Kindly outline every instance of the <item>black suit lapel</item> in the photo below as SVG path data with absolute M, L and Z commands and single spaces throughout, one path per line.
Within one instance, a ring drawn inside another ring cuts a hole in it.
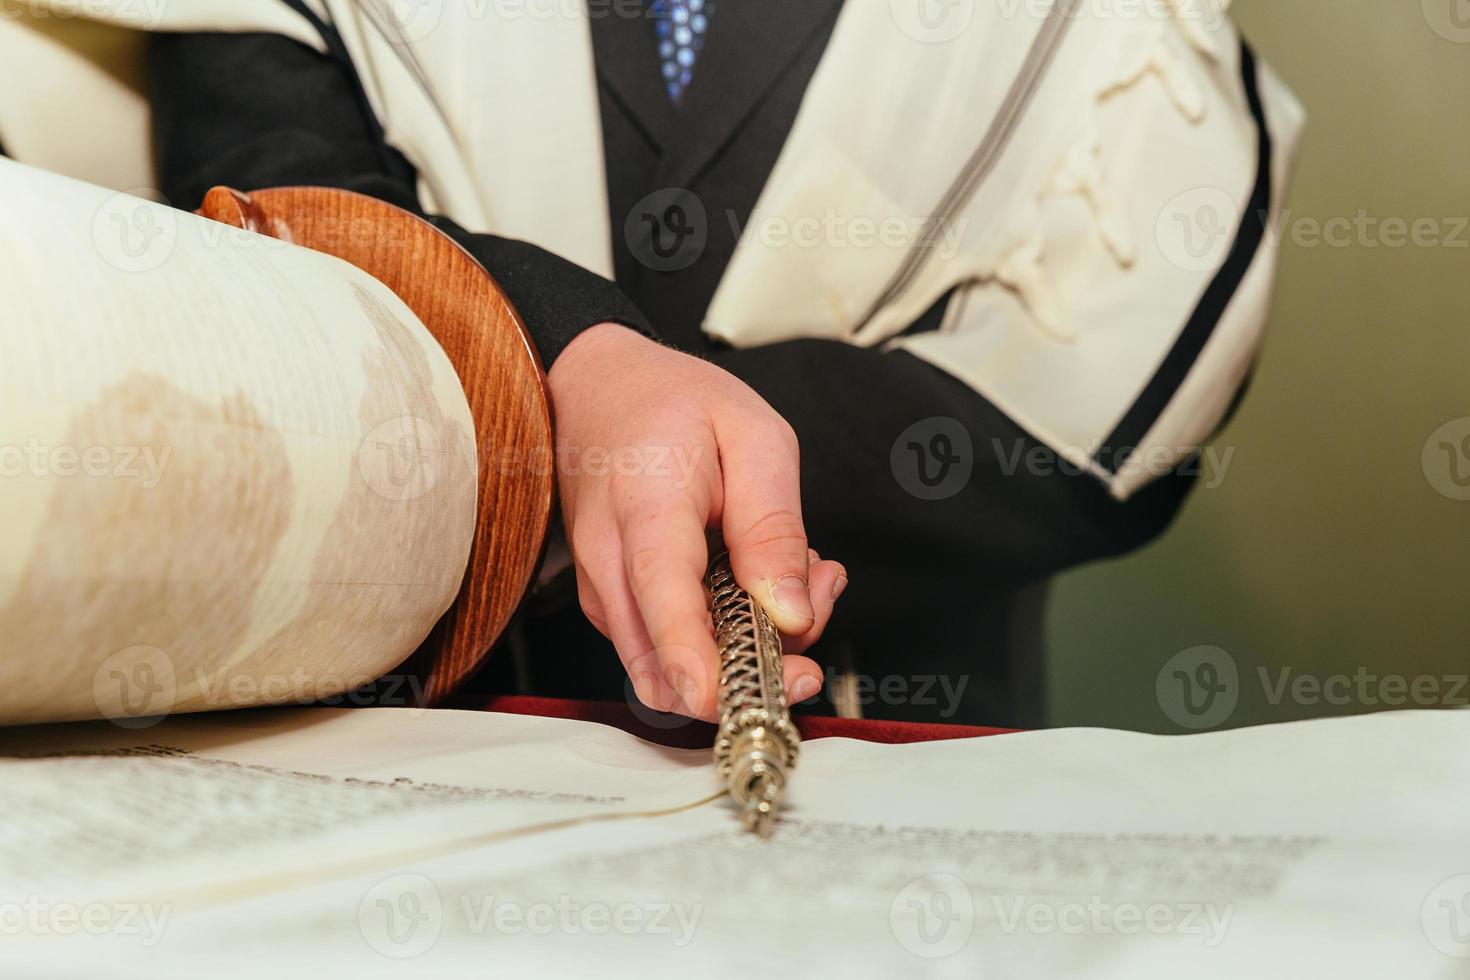
M 661 80 L 655 24 L 651 15 L 629 16 L 624 12 L 628 4 L 610 4 L 589 10 L 597 74 L 600 81 L 644 132 L 651 145 L 665 152 L 675 134 L 675 112 Z
M 681 108 L 672 112 L 675 131 L 664 145 L 669 149 L 660 181 L 665 186 L 688 186 L 774 87 L 786 69 L 840 5 L 843 0 L 718 0 L 709 36 Z M 649 74 L 657 89 L 656 46 L 650 46 L 655 56 L 655 67 Z M 645 23 L 649 37 L 653 35 L 653 25 Z

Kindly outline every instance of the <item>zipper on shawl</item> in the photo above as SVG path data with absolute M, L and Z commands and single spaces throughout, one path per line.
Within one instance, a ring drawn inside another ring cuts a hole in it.
M 1006 96 L 977 148 L 926 221 L 917 244 L 911 248 L 901 266 L 855 329 L 861 329 L 883 308 L 891 303 L 910 286 L 927 264 L 932 250 L 928 245 L 943 229 L 953 215 L 965 206 L 994 169 L 1011 140 L 1053 60 L 1082 0 L 1055 0 Z
M 393 11 L 386 0 L 361 0 L 359 5 L 367 21 L 388 44 L 440 118 L 448 125 L 448 118 L 422 63 L 407 37 L 403 33 Z

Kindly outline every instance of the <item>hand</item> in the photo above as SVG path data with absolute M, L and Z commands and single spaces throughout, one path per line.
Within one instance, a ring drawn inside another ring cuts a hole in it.
M 714 365 L 659 345 L 626 328 L 604 323 L 581 333 L 561 354 L 548 375 L 555 417 L 562 512 L 574 560 L 581 606 L 593 624 L 614 643 L 640 700 L 654 708 L 714 721 L 717 713 L 718 661 L 702 581 L 708 562 L 706 528 L 721 529 L 737 582 L 757 599 L 787 640 L 788 654 L 803 652 L 819 637 L 847 578 L 843 567 L 809 550 L 801 515 L 798 444 L 792 428 L 748 386 Z M 810 658 L 790 654 L 785 661 L 785 684 L 793 704 L 820 691 L 822 671 Z

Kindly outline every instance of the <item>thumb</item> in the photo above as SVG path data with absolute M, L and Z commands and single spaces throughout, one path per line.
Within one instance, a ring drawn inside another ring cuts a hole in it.
M 722 529 L 736 581 L 760 603 L 782 634 L 803 635 L 815 625 L 815 615 L 808 587 L 809 552 L 801 514 L 799 460 L 794 439 L 784 427 L 763 438 L 753 429 L 721 444 L 724 491 Z

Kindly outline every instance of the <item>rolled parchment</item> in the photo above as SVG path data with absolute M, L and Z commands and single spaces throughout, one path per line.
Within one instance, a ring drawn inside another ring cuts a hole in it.
M 454 599 L 465 570 L 476 516 L 475 432 L 463 390 L 445 353 L 417 318 L 386 286 L 345 262 L 163 206 L 0 160 L 0 515 L 0 723 L 107 717 L 138 725 L 159 714 L 326 699 L 379 678 L 410 655 Z

